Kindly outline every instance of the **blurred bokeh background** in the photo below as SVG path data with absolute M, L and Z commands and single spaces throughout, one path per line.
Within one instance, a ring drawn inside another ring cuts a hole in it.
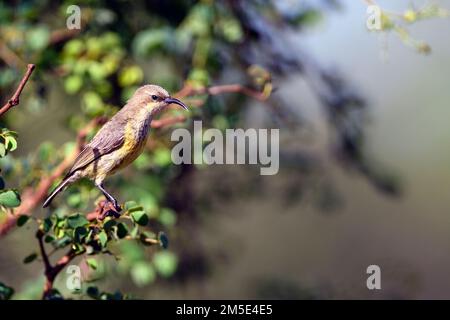
M 54 30 L 64 30 L 67 4 L 27 1 L 0 5 L 0 44 L 2 48 L 0 76 L 1 101 L 6 101 L 24 70 L 20 61 L 37 64 L 37 71 L 25 90 L 20 104 L 1 119 L 1 126 L 18 132 L 18 148 L 0 161 L 7 187 L 22 189 L 36 184 L 42 176 L 48 174 L 72 147 L 78 130 L 95 117 L 112 115 L 141 83 L 157 83 L 176 93 L 183 85 L 202 86 L 238 83 L 264 91 L 266 83 L 260 83 L 258 75 L 270 73 L 273 93 L 264 103 L 238 93 L 185 99 L 197 106 L 185 123 L 153 130 L 147 152 L 130 168 L 107 182 L 122 201 L 133 200 L 143 205 L 150 218 L 151 231 L 164 230 L 170 239 L 169 250 L 155 262 L 153 248 L 122 248 L 123 252 L 140 251 L 150 263 L 139 261 L 139 268 L 115 267 L 118 263 L 109 255 L 97 255 L 100 266 L 95 284 L 103 290 L 129 292 L 137 297 L 154 299 L 253 298 L 307 299 L 388 298 L 450 298 L 450 196 L 450 148 L 450 112 L 448 19 L 428 19 L 408 26 L 409 33 L 427 42 L 433 51 L 425 56 L 390 32 L 371 33 L 366 30 L 366 4 L 362 1 L 189 1 L 81 2 L 82 32 L 56 37 Z M 280 128 L 280 170 L 276 176 L 260 176 L 257 165 L 173 166 L 170 161 L 170 132 L 175 127 L 191 128 L 193 119 L 200 119 L 211 128 Z M 0 281 L 16 289 L 16 298 L 38 298 L 43 281 L 41 262 L 22 263 L 23 258 L 37 248 L 32 224 L 11 231 L 0 239 Z M 88 182 L 67 190 L 54 209 L 59 214 L 91 211 L 99 194 Z M 373 263 L 382 267 L 382 290 L 368 290 L 366 268 Z M 410 7 L 411 1 L 378 1 L 382 7 L 401 12 Z M 49 212 L 36 208 L 32 214 L 44 218 Z M 65 273 L 60 274 L 56 287 L 64 287 Z M 436 5 L 449 6 L 447 1 L 435 1 Z

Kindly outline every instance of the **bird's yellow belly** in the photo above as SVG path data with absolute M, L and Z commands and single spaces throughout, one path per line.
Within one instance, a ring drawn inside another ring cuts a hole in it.
M 142 152 L 145 146 L 147 139 L 148 128 L 148 124 L 146 124 L 137 130 L 131 125 L 127 126 L 125 132 L 124 143 L 122 147 L 116 151 L 116 158 L 117 160 L 111 173 L 113 173 L 120 169 L 124 168 L 133 162 Z
M 99 183 L 103 181 L 105 177 L 109 176 L 115 173 L 119 170 L 127 166 L 135 160 L 142 152 L 146 144 L 149 124 L 149 121 L 142 126 L 134 126 L 131 123 L 127 125 L 124 135 L 124 142 L 122 146 L 116 150 L 100 157 L 86 168 L 85 175 L 94 179 Z
M 121 162 L 120 160 L 117 165 L 114 169 L 114 171 L 116 171 L 127 166 L 133 162 L 142 152 L 146 143 L 146 138 L 145 138 L 140 141 L 136 141 L 135 143 L 131 143 L 128 145 L 124 145 L 121 149 L 117 150 L 123 155 L 118 157 L 121 158 Z

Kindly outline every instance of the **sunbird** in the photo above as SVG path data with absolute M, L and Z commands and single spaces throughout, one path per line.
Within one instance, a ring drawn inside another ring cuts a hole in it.
M 107 122 L 77 156 L 71 168 L 63 179 L 46 199 L 43 205 L 44 208 L 48 206 L 57 194 L 62 191 L 69 185 L 82 178 L 86 177 L 93 181 L 96 187 L 100 189 L 107 201 L 111 203 L 119 213 L 121 208 L 117 201 L 104 187 L 103 183 L 106 178 L 132 163 L 143 151 L 148 135 L 150 124 L 155 115 L 162 111 L 170 104 L 176 104 L 188 111 L 187 106 L 178 99 L 172 98 L 166 90 L 156 85 L 144 85 L 136 90 L 133 96 L 127 101 L 126 105 Z

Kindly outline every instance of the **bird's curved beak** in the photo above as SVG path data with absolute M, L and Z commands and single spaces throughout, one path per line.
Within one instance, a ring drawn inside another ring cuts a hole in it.
M 183 109 L 188 110 L 189 110 L 187 106 L 181 101 L 178 99 L 169 97 L 164 100 L 167 104 L 176 104 L 182 107 Z

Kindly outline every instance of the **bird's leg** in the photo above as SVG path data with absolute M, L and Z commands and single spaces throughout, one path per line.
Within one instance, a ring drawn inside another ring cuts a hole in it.
M 109 193 L 106 190 L 103 186 L 102 184 L 96 184 L 96 185 L 101 191 L 109 202 L 113 204 L 114 207 L 117 212 L 120 212 L 122 209 L 118 203 L 118 201 Z

